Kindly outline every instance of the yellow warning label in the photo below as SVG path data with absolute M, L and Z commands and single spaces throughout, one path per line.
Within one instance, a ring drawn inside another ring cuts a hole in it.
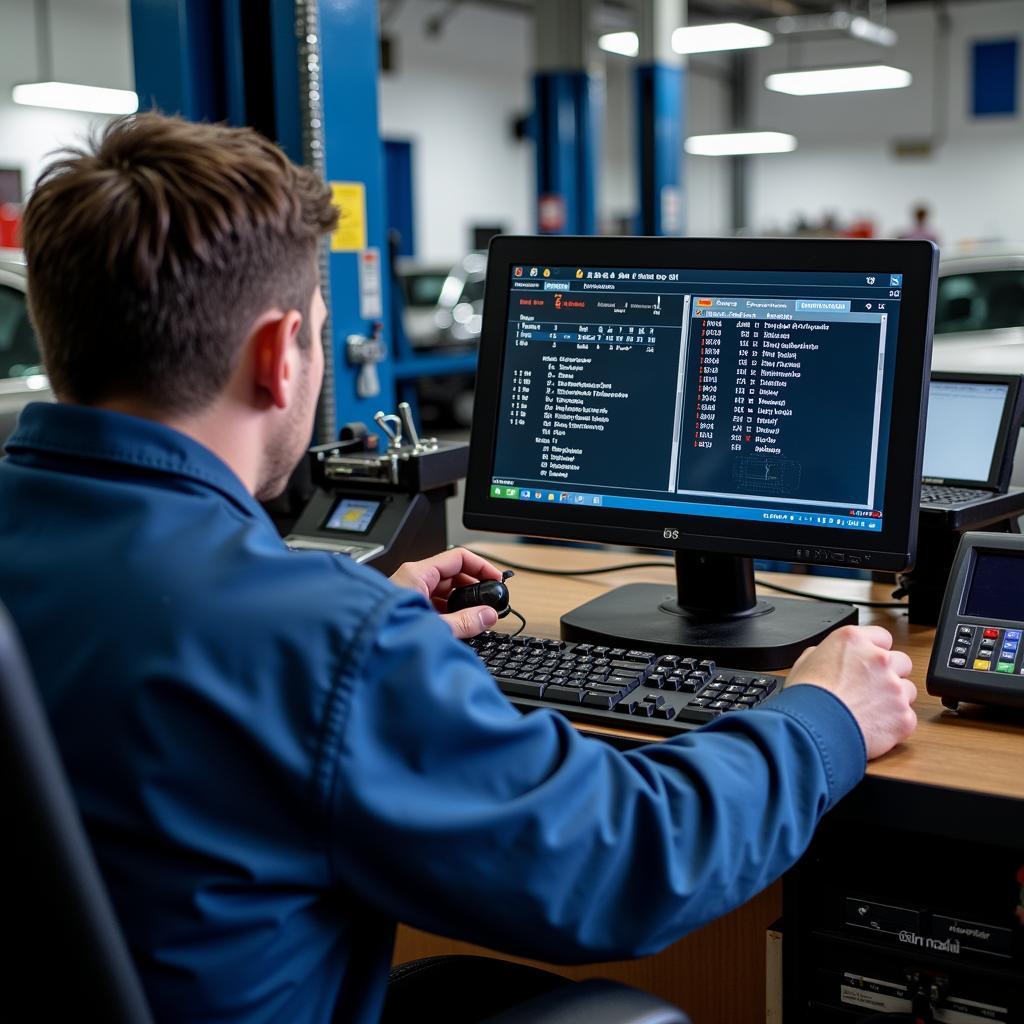
M 332 200 L 339 211 L 339 222 L 331 237 L 331 252 L 347 252 L 363 250 L 367 246 L 365 185 L 361 182 L 331 182 Z

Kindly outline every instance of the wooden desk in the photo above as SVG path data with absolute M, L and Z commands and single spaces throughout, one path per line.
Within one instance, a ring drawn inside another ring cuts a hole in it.
M 974 709 L 954 716 L 944 710 L 939 700 L 925 693 L 924 680 L 932 645 L 933 629 L 910 625 L 901 610 L 861 608 L 860 622 L 883 625 L 893 633 L 896 645 L 910 654 L 914 662 L 913 678 L 919 687 L 917 731 L 909 741 L 869 766 L 869 778 L 857 791 L 861 801 L 884 803 L 885 792 L 905 792 L 899 783 L 964 791 L 1015 800 L 1024 799 L 1024 729 Z M 763 1024 L 765 929 L 781 912 L 781 885 L 777 883 L 735 912 L 676 943 L 661 954 L 641 960 L 579 968 L 553 968 L 570 977 L 608 976 L 659 994 L 685 1008 L 697 1024 Z M 518 571 L 512 587 L 515 606 L 527 617 L 527 633 L 558 638 L 560 615 L 607 589 L 628 582 L 665 582 L 667 595 L 674 587 L 673 565 L 667 558 L 665 569 L 651 568 L 596 576 L 559 578 Z M 487 543 L 476 548 L 500 565 L 503 560 L 548 568 L 585 569 L 640 559 L 630 553 L 590 551 L 549 546 Z M 768 574 L 764 579 L 808 592 L 849 599 L 890 601 L 891 586 L 817 576 Z M 444 953 L 483 952 L 470 946 L 402 927 L 396 945 L 395 962 Z M 893 815 L 906 810 L 903 800 L 894 800 Z

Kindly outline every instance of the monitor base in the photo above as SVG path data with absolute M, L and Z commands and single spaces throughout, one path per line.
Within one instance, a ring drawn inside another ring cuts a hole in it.
M 858 610 L 850 605 L 798 599 L 775 598 L 759 602 L 748 614 L 725 618 L 699 616 L 680 608 L 670 585 L 636 583 L 621 586 L 570 611 L 561 617 L 561 635 L 564 640 L 667 653 L 687 653 L 698 658 L 714 660 L 733 669 L 772 670 L 790 667 L 807 647 L 818 643 L 834 629 L 858 622 Z

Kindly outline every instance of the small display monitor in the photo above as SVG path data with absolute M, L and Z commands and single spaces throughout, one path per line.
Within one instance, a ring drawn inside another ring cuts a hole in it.
M 324 529 L 363 534 L 369 530 L 381 506 L 380 500 L 341 498 L 334 506 L 323 527 Z
M 1005 489 L 1012 466 L 1013 441 L 1012 432 L 1019 430 L 1020 413 L 1018 407 L 1021 376 L 945 372 L 932 374 L 928 405 L 928 419 L 922 473 L 927 482 Z

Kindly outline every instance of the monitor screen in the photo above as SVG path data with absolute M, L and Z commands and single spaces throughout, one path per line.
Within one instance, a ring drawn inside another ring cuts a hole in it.
M 473 526 L 478 511 L 533 523 L 522 532 L 543 532 L 608 540 L 610 526 L 629 533 L 654 526 L 666 541 L 702 537 L 704 548 L 744 550 L 772 557 L 764 542 L 785 544 L 790 560 L 846 561 L 837 548 L 871 548 L 862 538 L 894 538 L 906 553 L 916 492 L 920 451 L 920 410 L 930 338 L 927 323 L 933 251 L 900 249 L 910 243 L 776 242 L 764 240 L 584 239 L 552 241 L 498 239 L 491 251 L 478 384 L 487 388 L 488 402 L 475 421 L 466 525 Z M 913 263 L 913 300 L 908 318 L 904 279 Z M 797 254 L 795 270 L 782 269 L 789 252 Z
M 379 500 L 340 498 L 333 508 L 323 527 L 324 529 L 341 531 L 353 533 L 363 533 L 368 532 L 381 505 Z
M 1009 620 L 1015 622 L 1024 622 L 1024 589 L 1019 585 L 1024 562 L 1020 555 L 988 552 L 978 550 L 963 610 L 963 614 L 989 620 Z
M 923 466 L 923 477 L 944 480 L 956 480 L 986 484 L 990 478 L 1010 386 L 1005 384 L 942 380 L 933 380 L 929 391 L 928 418 Z

